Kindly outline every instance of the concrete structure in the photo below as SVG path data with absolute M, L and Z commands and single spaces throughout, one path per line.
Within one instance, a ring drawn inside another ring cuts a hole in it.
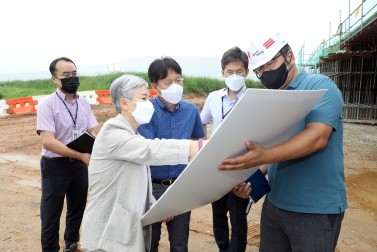
M 377 2 L 374 0 L 365 0 L 351 13 L 350 13 L 346 20 L 339 25 L 337 33 L 329 39 L 322 42 L 318 48 L 313 54 L 305 55 L 303 46 L 297 57 L 298 66 L 300 70 L 305 69 L 311 73 L 321 73 L 333 79 L 341 91 L 345 104 L 343 111 L 343 121 L 364 123 L 377 124 Z

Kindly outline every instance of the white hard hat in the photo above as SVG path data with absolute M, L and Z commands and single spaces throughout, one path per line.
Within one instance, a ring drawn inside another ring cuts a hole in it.
M 271 37 L 261 44 L 256 46 L 253 42 L 250 42 L 247 52 L 249 59 L 250 65 L 249 69 L 253 70 L 263 65 L 272 59 L 288 42 L 280 33 L 276 33 Z

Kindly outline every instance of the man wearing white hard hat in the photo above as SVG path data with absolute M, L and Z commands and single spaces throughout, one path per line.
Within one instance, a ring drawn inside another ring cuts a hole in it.
M 246 145 L 249 151 L 245 154 L 239 157 L 224 159 L 218 170 L 229 170 L 246 169 L 268 163 L 268 174 L 271 191 L 267 196 L 263 205 L 261 219 L 261 234 L 260 251 L 334 251 L 339 236 L 341 225 L 347 205 L 346 190 L 344 180 L 343 141 L 343 126 L 341 111 L 344 103 L 340 91 L 334 82 L 328 77 L 318 74 L 308 74 L 304 71 L 299 71 L 295 64 L 295 57 L 287 41 L 281 34 L 278 33 L 259 44 L 250 43 L 248 50 L 250 67 L 266 87 L 271 89 L 292 90 L 312 90 L 327 89 L 327 92 L 299 126 L 285 142 L 269 148 L 247 141 Z

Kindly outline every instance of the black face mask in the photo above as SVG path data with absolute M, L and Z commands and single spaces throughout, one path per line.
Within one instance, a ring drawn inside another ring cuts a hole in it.
M 73 77 L 69 77 L 62 79 L 60 79 L 62 84 L 62 85 L 61 89 L 66 92 L 70 94 L 75 94 L 80 84 L 79 81 L 79 77 L 75 77 L 71 76 Z
M 279 89 L 285 82 L 287 78 L 288 74 L 288 69 L 289 65 L 287 66 L 286 67 L 285 62 L 283 62 L 281 66 L 274 70 L 268 71 L 263 72 L 262 76 L 259 78 L 262 82 L 263 85 L 270 89 Z

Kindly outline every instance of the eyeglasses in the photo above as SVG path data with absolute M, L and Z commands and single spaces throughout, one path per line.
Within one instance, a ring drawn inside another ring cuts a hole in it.
M 243 76 L 245 73 L 245 71 L 241 70 L 236 70 L 238 71 L 234 72 L 230 70 L 231 71 L 227 71 L 224 73 L 225 77 L 229 77 L 235 74 L 239 76 Z
M 184 79 L 185 78 L 181 78 L 177 79 L 173 82 L 169 81 L 170 82 L 161 83 L 164 85 L 168 86 L 174 83 L 182 84 Z
M 257 73 L 259 72 L 264 68 L 269 66 L 272 65 L 277 58 L 283 55 L 284 54 L 279 54 L 263 65 L 253 70 L 255 74 L 259 74 Z
M 61 76 L 65 78 L 74 77 L 78 77 L 80 74 L 76 72 L 71 73 L 73 74 L 65 73 L 61 75 L 55 75 L 57 74 L 53 75 L 56 77 L 57 76 Z

